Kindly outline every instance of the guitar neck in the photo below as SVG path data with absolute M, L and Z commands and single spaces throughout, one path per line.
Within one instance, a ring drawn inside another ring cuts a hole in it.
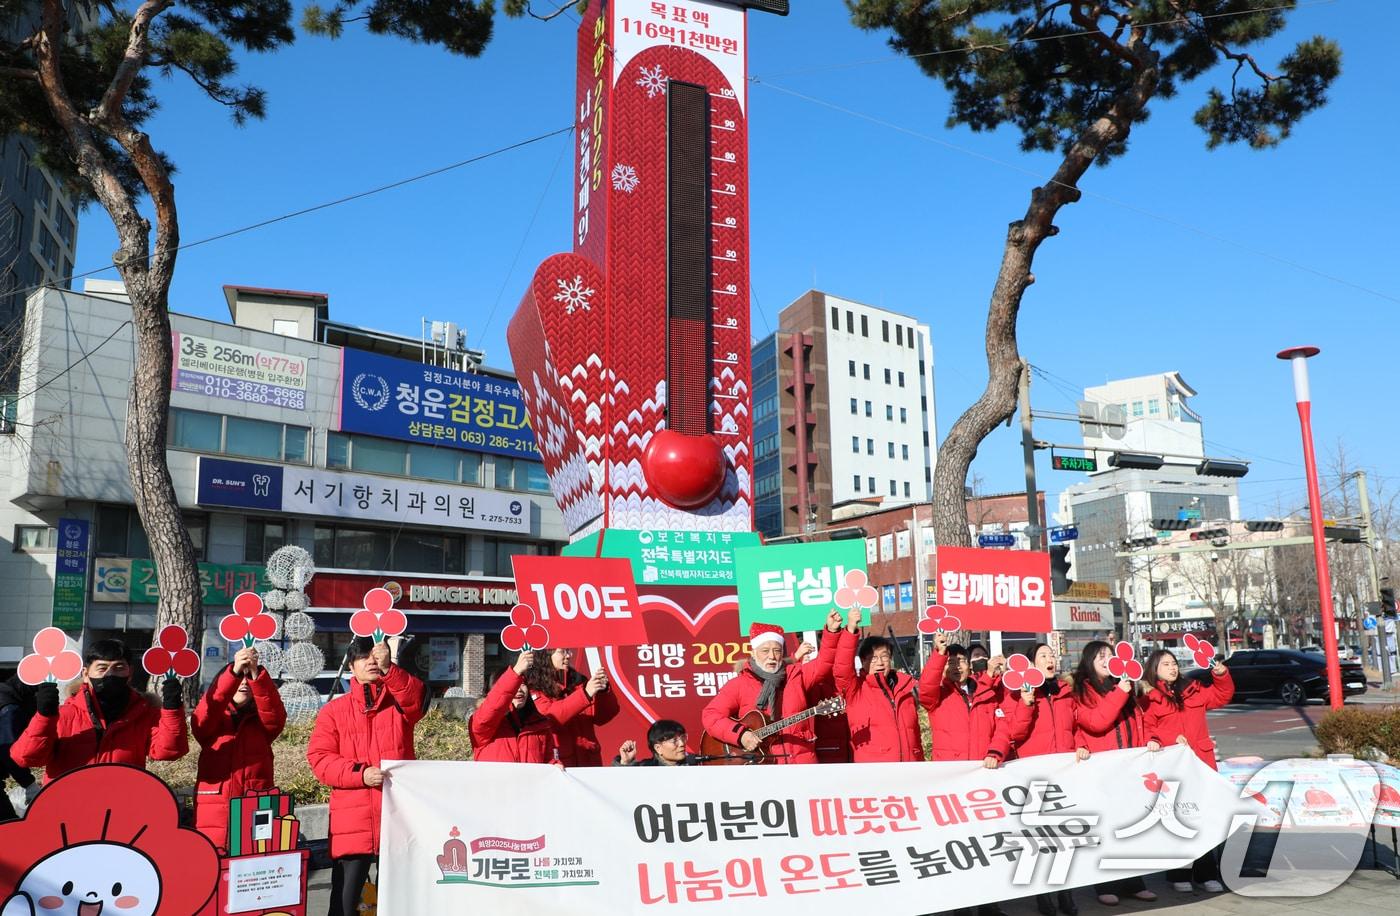
M 771 723 L 758 730 L 755 734 L 761 740 L 766 738 L 792 725 L 813 717 L 818 714 L 818 707 L 813 707 L 783 719 Z

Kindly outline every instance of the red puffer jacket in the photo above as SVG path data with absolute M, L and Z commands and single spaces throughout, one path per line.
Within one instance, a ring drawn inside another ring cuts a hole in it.
M 891 672 L 893 679 L 883 675 L 857 674 L 854 664 L 860 637 L 843 628 L 836 652 L 834 675 L 837 688 L 847 704 L 845 717 L 849 725 L 854 763 L 924 761 L 918 714 L 918 697 L 915 680 L 903 672 Z
M 1234 695 L 1234 685 L 1227 668 L 1226 673 L 1214 677 L 1212 685 L 1207 686 L 1195 680 L 1187 684 L 1182 693 L 1182 706 L 1177 706 L 1161 688 L 1150 690 L 1145 697 L 1143 716 L 1144 732 L 1148 740 L 1156 740 L 1164 747 L 1171 745 L 1181 736 L 1185 736 L 1191 748 L 1206 765 L 1216 770 L 1215 745 L 1209 733 L 1206 712 L 1229 704 Z
M 265 668 L 260 668 L 257 676 L 250 681 L 251 698 L 241 710 L 232 703 L 243 680 L 226 665 L 200 700 L 191 719 L 191 731 L 202 748 L 198 761 L 195 820 L 197 828 L 221 848 L 226 846 L 229 801 L 253 790 L 274 789 L 272 741 L 284 730 L 286 712 L 277 688 Z
M 737 747 L 745 728 L 736 721 L 755 709 L 763 684 L 747 665 L 738 675 L 725 684 L 702 712 L 702 723 L 706 733 L 727 744 Z M 801 712 L 826 698 L 822 693 L 822 683 L 831 678 L 839 634 L 824 632 L 816 659 L 802 664 L 787 664 L 779 713 L 769 718 L 780 719 Z M 765 749 L 778 764 L 809 764 L 818 762 L 815 746 L 815 727 L 811 718 L 770 736 Z
M 985 673 L 968 679 L 964 686 L 954 685 L 944 677 L 947 655 L 934 652 L 926 663 L 919 681 L 918 696 L 928 713 L 931 733 L 931 756 L 933 760 L 982 760 L 989 755 L 1004 760 L 1010 755 L 1011 735 L 1022 728 L 1031 711 L 1022 703 L 1007 704 L 999 683 Z
M 568 671 L 571 688 L 564 697 L 553 699 L 538 691 L 531 691 L 536 710 L 542 715 L 549 716 L 552 708 L 574 693 L 584 694 L 585 707 L 555 729 L 561 761 L 566 767 L 598 767 L 604 765 L 595 726 L 607 724 L 619 713 L 619 706 L 615 693 L 610 689 L 601 691 L 589 701 L 584 689 L 587 680 L 572 669 Z
M 382 788 L 365 786 L 362 772 L 369 767 L 380 767 L 385 760 L 415 760 L 413 728 L 423 715 L 424 683 L 393 664 L 380 680 L 366 686 L 353 681 L 348 692 L 328 702 L 318 714 L 307 749 L 307 759 L 317 779 L 331 788 L 330 809 L 330 853 L 333 858 L 359 854 L 378 855 L 379 847 Z
M 60 707 L 56 716 L 51 717 L 36 713 L 17 741 L 11 747 L 11 758 L 22 767 L 45 767 L 45 781 L 54 779 L 73 769 L 90 764 L 117 763 L 144 768 L 148 758 L 166 761 L 179 759 L 189 751 L 184 709 L 166 710 L 144 695 L 132 690 L 126 708 L 117 720 L 109 725 L 103 720 L 99 705 L 87 686 L 83 685 Z
M 513 708 L 512 701 L 523 680 L 511 667 L 503 673 L 473 714 L 469 723 L 474 760 L 486 762 L 551 763 L 555 749 L 560 750 L 560 762 L 564 760 L 562 741 L 563 731 L 574 718 L 594 704 L 582 687 L 549 704 L 548 714 L 528 703 L 523 716 Z
M 1022 727 L 1012 734 L 1013 752 L 1019 758 L 1045 754 L 1072 752 L 1076 749 L 1073 690 L 1068 682 L 1050 681 L 1035 690 L 1035 704 L 1030 708 L 1031 714 Z
M 1145 746 L 1147 739 L 1144 735 L 1141 713 L 1135 693 L 1120 690 L 1117 680 L 1109 680 L 1107 693 L 1092 684 L 1086 685 L 1082 695 L 1076 689 L 1074 696 L 1075 748 L 1087 748 L 1090 752 Z

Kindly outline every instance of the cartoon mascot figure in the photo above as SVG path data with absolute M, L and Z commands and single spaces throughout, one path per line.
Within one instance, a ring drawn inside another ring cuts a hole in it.
M 219 879 L 218 856 L 211 842 L 195 830 L 179 828 L 176 798 L 160 780 L 141 769 L 120 765 L 94 765 L 73 771 L 48 784 L 36 798 L 23 819 L 0 825 L 0 916 L 189 916 L 200 911 L 212 898 Z

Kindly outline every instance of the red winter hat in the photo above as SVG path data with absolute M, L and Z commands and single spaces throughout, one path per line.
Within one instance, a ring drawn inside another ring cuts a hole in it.
M 756 622 L 750 625 L 749 634 L 750 647 L 755 649 L 760 645 L 767 642 L 783 643 L 785 639 L 785 632 L 781 626 Z

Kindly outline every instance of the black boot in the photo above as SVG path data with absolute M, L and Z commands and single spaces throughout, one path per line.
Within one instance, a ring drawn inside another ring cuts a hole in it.
M 1046 893 L 1037 895 L 1036 900 L 1037 911 L 1043 916 L 1057 916 L 1057 910 L 1054 895 Z
M 1058 906 L 1061 912 L 1069 916 L 1078 916 L 1079 909 L 1075 901 L 1071 890 L 1063 890 L 1058 892 L 1057 897 Z

